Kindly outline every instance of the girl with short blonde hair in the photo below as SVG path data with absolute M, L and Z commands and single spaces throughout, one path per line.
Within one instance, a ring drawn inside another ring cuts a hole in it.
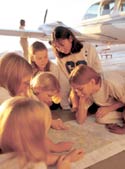
M 60 89 L 60 85 L 57 79 L 52 73 L 48 72 L 42 72 L 38 74 L 32 79 L 31 83 L 31 87 L 33 91 L 34 95 L 36 95 L 36 96 L 39 100 L 40 101 L 44 102 L 49 106 L 50 106 L 54 103 L 58 104 L 61 100 Z M 61 119 L 53 119 L 52 122 L 51 126 L 55 129 L 67 129 L 67 127 L 66 127 Z
M 42 100 L 43 101 L 44 101 L 49 105 L 53 104 L 52 103 L 52 101 L 56 103 L 59 103 L 61 99 L 60 92 L 60 85 L 58 79 L 50 72 L 41 72 L 38 74 L 32 79 L 31 84 L 31 88 L 32 88 L 35 95 L 41 100 L 39 97 L 41 94 Z M 47 99 L 49 99 L 48 101 L 44 95 L 45 92 L 45 95 L 48 91 L 49 92 L 49 96 L 52 96 Z M 55 97 L 55 101 L 54 99 Z

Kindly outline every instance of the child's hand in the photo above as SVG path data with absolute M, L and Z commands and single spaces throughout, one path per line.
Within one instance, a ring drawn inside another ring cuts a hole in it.
M 75 149 L 77 150 L 73 150 L 66 155 L 65 158 L 66 159 L 70 161 L 70 162 L 74 162 L 79 160 L 83 158 L 84 154 L 83 149 Z
M 71 169 L 71 164 L 69 160 L 70 159 L 65 158 L 65 155 L 62 155 L 59 159 L 57 163 L 57 167 L 55 168 L 60 169 Z
M 59 159 L 57 163 L 57 169 L 71 169 L 71 162 L 74 162 L 79 160 L 82 159 L 84 154 L 82 149 L 76 149 L 78 150 L 73 150 L 69 153 L 65 155 L 62 155 Z
M 110 112 L 110 110 L 108 106 L 103 106 L 99 108 L 98 109 L 96 113 L 96 118 L 102 118 L 103 117 Z
M 69 141 L 65 142 L 60 142 L 56 144 L 57 149 L 56 147 L 57 151 L 58 152 L 62 152 L 71 150 L 72 147 L 74 143 Z
M 59 130 L 67 130 L 68 128 L 69 127 L 65 125 L 61 119 L 55 119 L 57 120 L 52 120 L 52 125 L 51 123 L 52 128 Z

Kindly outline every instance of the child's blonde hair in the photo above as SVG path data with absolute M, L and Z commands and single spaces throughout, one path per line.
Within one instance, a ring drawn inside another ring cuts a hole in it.
M 46 156 L 47 150 L 45 142 L 46 133 L 46 129 L 49 121 L 48 119 L 51 119 L 51 113 L 47 105 L 45 104 L 30 98 L 19 96 L 17 96 L 5 101 L 1 106 L 0 111 L 0 138 L 1 138 L 0 142 L 1 148 L 4 153 L 11 152 L 16 152 L 18 156 L 22 156 L 28 161 L 32 161 L 36 162 L 41 161 L 46 161 Z
M 59 82 L 55 76 L 50 72 L 41 72 L 35 76 L 32 80 L 31 83 L 31 87 L 34 94 L 36 95 L 34 91 L 37 90 L 38 93 L 39 91 L 39 93 L 43 91 L 47 92 L 48 91 L 52 92 L 55 94 L 51 97 L 53 102 L 57 104 L 60 103 L 61 99 L 60 92 L 60 86 Z
M 60 86 L 59 82 L 55 76 L 50 72 L 41 72 L 35 76 L 32 80 L 31 83 L 31 87 L 34 88 L 41 89 L 46 91 L 50 90 L 48 91 L 55 91 L 60 92 Z
M 75 84 L 82 85 L 88 83 L 91 79 L 95 79 L 95 82 L 98 83 L 99 83 L 99 82 L 101 78 L 99 73 L 98 73 L 92 68 L 86 65 L 78 65 L 78 66 L 74 68 L 70 74 L 69 79 L 70 84 Z
M 33 72 L 32 69 L 31 65 L 27 62 L 27 60 L 23 58 L 23 57 L 18 54 L 14 52 L 9 52 L 0 57 L 0 86 L 5 88 L 9 91 L 11 96 L 15 96 L 17 92 L 22 80 L 25 76 L 32 75 Z
M 34 71 L 38 72 L 39 70 L 39 69 L 35 62 L 34 61 L 34 56 L 37 51 L 47 50 L 47 47 L 44 45 L 45 44 L 39 41 L 36 41 L 30 46 L 29 51 L 29 62 L 32 66 L 33 69 L 37 69 Z M 45 71 L 50 71 L 50 62 L 48 59 L 48 62 L 46 66 L 45 67 Z

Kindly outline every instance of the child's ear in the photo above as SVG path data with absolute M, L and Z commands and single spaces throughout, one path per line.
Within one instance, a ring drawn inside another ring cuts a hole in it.
M 96 83 L 95 79 L 92 79 L 90 80 L 92 85 L 95 85 Z

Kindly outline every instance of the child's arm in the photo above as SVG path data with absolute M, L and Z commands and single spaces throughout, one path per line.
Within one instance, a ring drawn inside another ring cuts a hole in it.
M 107 114 L 113 111 L 118 109 L 119 108 L 123 107 L 125 105 L 123 103 L 116 101 L 115 103 L 109 106 L 103 106 L 99 108 L 98 109 L 96 113 L 96 118 L 101 118 Z
M 68 151 L 72 148 L 73 144 L 73 142 L 68 142 L 70 141 L 65 142 L 53 143 L 48 137 L 47 139 L 47 144 L 49 151 L 56 152 L 61 152 Z
M 76 110 L 78 110 L 79 101 L 79 97 L 75 91 L 74 92 L 73 87 L 70 92 L 70 99 L 72 106 L 71 112 L 72 110 L 72 112 L 76 112 Z
M 88 108 L 87 107 L 87 101 L 85 97 L 84 96 L 80 96 L 79 101 L 78 111 L 76 113 L 76 119 L 79 124 L 83 124 L 87 117 Z

